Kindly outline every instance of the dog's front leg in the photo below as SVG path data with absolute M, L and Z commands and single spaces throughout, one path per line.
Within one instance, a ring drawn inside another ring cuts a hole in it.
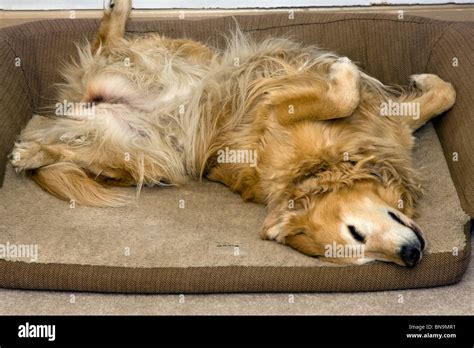
M 324 120 L 341 118 L 350 116 L 359 104 L 360 96 L 360 74 L 358 68 L 346 57 L 337 60 L 331 66 L 327 77 L 322 76 L 318 73 L 308 72 L 284 76 L 269 83 L 269 91 L 266 96 L 263 105 L 263 113 L 274 115 L 280 124 L 286 125 L 305 120 Z
M 398 102 L 406 102 L 410 103 L 413 109 L 419 111 L 410 117 L 403 117 L 401 122 L 404 122 L 414 131 L 422 126 L 432 118 L 444 112 L 449 109 L 454 105 L 456 97 L 456 93 L 451 83 L 446 82 L 436 75 L 432 74 L 420 74 L 418 75 L 412 75 L 410 78 L 412 82 L 419 92 L 417 96 L 409 98 L 403 96 Z

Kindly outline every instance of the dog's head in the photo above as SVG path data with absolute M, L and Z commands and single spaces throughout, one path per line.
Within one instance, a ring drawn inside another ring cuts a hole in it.
M 380 184 L 374 181 L 361 181 L 342 189 L 322 194 L 308 194 L 294 201 L 285 202 L 277 208 L 270 212 L 262 229 L 262 238 L 271 239 L 287 245 L 307 255 L 318 257 L 323 260 L 344 264 L 360 264 L 375 260 L 391 262 L 404 266 L 413 267 L 420 261 L 425 247 L 425 241 L 420 229 L 413 220 L 397 209 L 393 193 Z

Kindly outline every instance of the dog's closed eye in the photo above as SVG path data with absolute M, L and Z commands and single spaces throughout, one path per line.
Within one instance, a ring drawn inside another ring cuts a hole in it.
M 398 215 L 390 211 L 388 213 L 391 218 L 395 221 L 402 225 L 407 227 L 406 223 L 404 223 Z
M 348 228 L 353 238 L 359 242 L 364 243 L 365 241 L 365 237 L 352 225 L 348 225 Z
M 305 233 L 305 229 L 300 228 L 300 229 L 295 230 L 292 235 L 294 236 L 299 235 L 304 235 Z

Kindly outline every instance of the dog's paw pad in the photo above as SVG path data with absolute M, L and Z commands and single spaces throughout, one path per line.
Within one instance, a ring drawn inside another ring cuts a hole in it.
M 415 75 L 410 75 L 410 85 L 424 93 L 430 90 L 436 90 L 438 95 L 443 96 L 446 100 L 447 104 L 451 104 L 455 101 L 456 93 L 452 84 L 443 80 L 438 76 L 434 74 L 419 74 Z
M 409 77 L 410 83 L 411 86 L 415 88 L 422 89 L 423 83 L 423 82 L 426 78 L 426 75 L 428 74 L 414 74 Z
M 104 0 L 104 9 L 106 13 L 113 13 L 117 15 L 124 14 L 128 13 L 131 9 L 131 0 Z
M 432 74 L 416 74 L 410 76 L 410 85 L 422 91 L 426 91 L 426 90 L 447 84 L 447 83 L 440 78 L 436 75 Z
M 104 0 L 103 3 L 103 9 L 107 12 L 112 12 L 112 11 L 115 6 L 115 1 L 113 0 Z

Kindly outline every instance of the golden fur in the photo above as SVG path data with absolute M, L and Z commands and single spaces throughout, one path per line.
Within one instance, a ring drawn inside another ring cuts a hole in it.
M 106 9 L 96 42 L 79 50 L 79 60 L 63 70 L 65 82 L 59 86 L 59 101 L 94 104 L 93 116 L 84 116 L 78 109 L 60 117 L 35 117 L 21 135 L 11 155 L 12 162 L 17 171 L 28 171 L 40 186 L 59 198 L 93 206 L 117 206 L 125 204 L 128 200 L 110 187 L 116 185 L 136 185 L 138 193 L 144 185 L 182 185 L 190 178 L 205 178 L 223 183 L 246 199 L 267 205 L 269 212 L 262 229 L 262 237 L 285 243 L 306 254 L 341 263 L 361 263 L 376 259 L 412 266 L 421 258 L 424 242 L 418 227 L 411 219 L 421 192 L 419 181 L 411 161 L 412 132 L 453 105 L 456 96 L 452 86 L 434 75 L 424 74 L 411 77 L 417 88 L 395 90 L 362 72 L 346 58 L 285 39 L 272 38 L 257 43 L 239 31 L 230 36 L 225 50 L 217 50 L 191 40 L 172 40 L 159 35 L 124 38 L 125 24 L 131 8 L 130 1 L 122 0 Z M 380 116 L 381 104 L 390 101 L 421 105 L 418 117 Z M 342 245 L 365 245 L 364 258 L 326 257 L 323 249 L 333 242 Z M 224 149 L 250 151 L 256 156 L 257 164 L 219 162 L 219 153 Z

